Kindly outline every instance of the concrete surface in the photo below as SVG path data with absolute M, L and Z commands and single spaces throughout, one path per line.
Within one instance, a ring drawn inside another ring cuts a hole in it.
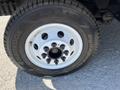
M 5 53 L 3 45 L 3 35 L 5 26 L 9 18 L 10 17 L 0 17 L 0 61 L 0 90 L 120 90 L 120 23 L 118 23 L 115 19 L 111 25 L 106 25 L 101 27 L 102 31 L 101 33 L 102 35 L 101 44 L 96 55 L 97 56 L 92 57 L 86 65 L 82 68 L 76 72 L 65 76 L 53 78 L 46 78 L 36 77 L 28 74 L 16 68 L 11 62 Z

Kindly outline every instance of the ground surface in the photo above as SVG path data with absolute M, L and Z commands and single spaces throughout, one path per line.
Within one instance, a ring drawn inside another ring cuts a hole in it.
M 120 23 L 118 23 L 115 19 L 111 25 L 103 26 L 101 28 L 102 30 L 101 35 L 102 33 L 101 45 L 99 48 L 97 53 L 96 56 L 92 57 L 90 60 L 83 68 L 72 74 L 65 76 L 53 78 L 41 78 L 30 75 L 16 68 L 17 67 L 13 65 L 7 56 L 4 50 L 3 43 L 3 35 L 5 27 L 6 24 L 9 18 L 10 17 L 0 17 L 0 90 L 120 90 Z

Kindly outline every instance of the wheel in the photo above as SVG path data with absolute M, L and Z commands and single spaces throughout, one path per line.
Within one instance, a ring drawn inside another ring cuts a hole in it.
M 75 70 L 84 64 L 88 59 L 95 51 L 98 45 L 98 28 L 95 22 L 96 22 L 94 18 L 90 12 L 82 5 L 78 2 L 74 0 L 62 0 L 50 0 L 42 0 L 42 2 L 34 1 L 34 0 L 24 5 L 18 10 L 16 12 L 11 18 L 7 26 L 4 37 L 4 42 L 6 51 L 8 55 L 11 59 L 17 66 L 30 73 L 40 76 L 56 76 L 60 75 L 67 74 Z

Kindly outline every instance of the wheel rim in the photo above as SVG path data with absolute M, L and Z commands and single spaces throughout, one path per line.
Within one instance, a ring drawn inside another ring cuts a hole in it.
M 58 23 L 53 23 L 49 24 L 46 24 L 39 27 L 31 32 L 30 34 L 27 38 L 25 44 L 25 51 L 27 56 L 32 63 L 37 66 L 42 68 L 49 69 L 59 69 L 67 67 L 74 63 L 80 56 L 83 48 L 83 43 L 82 38 L 78 32 L 73 28 L 67 25 Z

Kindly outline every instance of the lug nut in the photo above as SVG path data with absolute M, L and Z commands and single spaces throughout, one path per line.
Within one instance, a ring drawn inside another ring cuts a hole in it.
M 64 62 L 66 58 L 67 57 L 63 56 L 61 58 Z
M 59 60 L 56 59 L 54 62 L 56 65 L 59 63 Z
M 65 49 L 65 45 L 63 44 L 59 46 L 61 47 L 60 48 L 63 50 Z
M 57 45 L 54 41 L 51 45 L 52 47 L 56 47 Z
M 51 61 L 51 60 L 52 59 L 48 58 L 46 60 L 49 65 Z
M 66 49 L 63 53 L 66 55 L 70 54 L 69 53 L 68 49 L 67 51 Z
M 44 49 L 45 52 L 48 52 L 49 51 L 49 47 L 45 46 Z
M 45 53 L 43 53 L 42 56 L 44 59 L 46 58 L 47 54 Z

